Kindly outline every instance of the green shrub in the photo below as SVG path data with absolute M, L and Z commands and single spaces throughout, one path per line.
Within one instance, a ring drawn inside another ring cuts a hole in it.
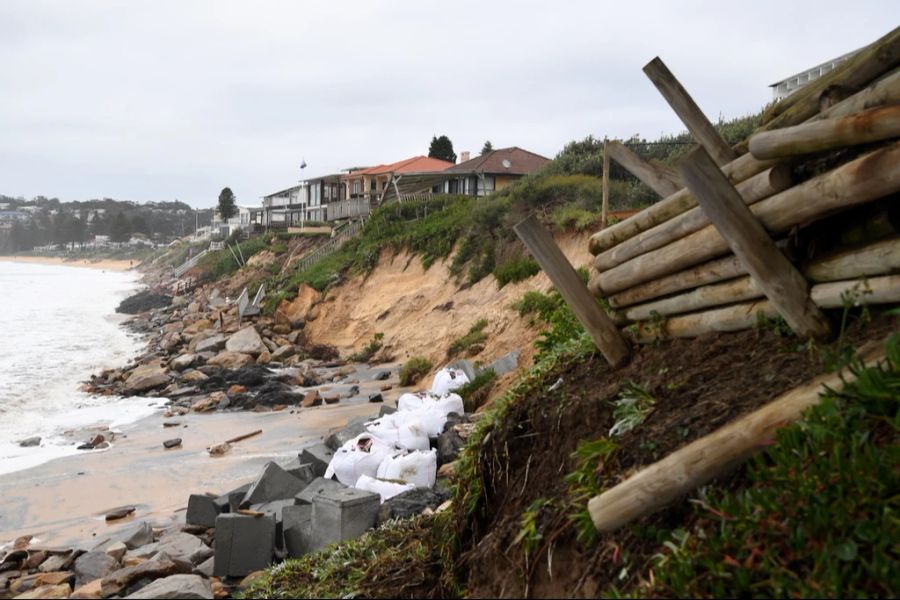
M 466 412 L 472 412 L 480 406 L 489 393 L 497 377 L 496 372 L 492 369 L 486 369 L 478 374 L 473 380 L 454 391 L 463 399 Z
M 416 356 L 410 358 L 401 368 L 399 374 L 399 382 L 401 386 L 411 386 L 417 382 L 431 371 L 433 365 L 426 357 Z
M 499 289 L 503 287 L 507 284 L 520 282 L 533 276 L 540 272 L 540 267 L 536 261 L 529 257 L 510 260 L 494 269 L 493 274 L 497 281 Z
M 525 316 L 530 314 L 540 316 L 546 320 L 545 316 L 557 308 L 557 302 L 549 296 L 540 292 L 534 291 L 528 291 L 523 295 L 521 299 L 512 304 L 512 308 L 518 312 L 520 316 Z
M 349 362 L 365 363 L 369 361 L 383 346 L 384 333 L 375 333 L 372 340 L 358 353 L 351 354 L 348 358 Z
M 565 205 L 556 208 L 551 215 L 552 222 L 559 228 L 563 230 L 579 232 L 594 228 L 599 221 L 600 217 L 599 213 L 582 209 L 576 206 Z
M 487 319 L 479 319 L 470 329 L 467 334 L 451 343 L 447 351 L 447 358 L 451 358 L 483 342 L 488 338 L 487 334 L 483 331 L 489 323 Z

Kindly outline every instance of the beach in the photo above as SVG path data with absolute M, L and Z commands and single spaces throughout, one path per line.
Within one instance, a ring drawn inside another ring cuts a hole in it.
M 132 260 L 100 259 L 77 259 L 62 257 L 36 256 L 4 256 L 0 255 L 0 262 L 26 263 L 30 264 L 47 265 L 54 265 L 74 267 L 96 269 L 114 271 L 126 271 L 138 265 L 140 261 Z

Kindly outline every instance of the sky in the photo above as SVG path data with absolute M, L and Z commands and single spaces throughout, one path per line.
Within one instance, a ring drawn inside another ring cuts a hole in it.
M 215 205 L 220 189 L 229 185 L 242 205 L 257 205 L 263 195 L 294 185 L 302 179 L 426 154 L 433 135 L 448 135 L 456 150 L 477 154 L 487 139 L 496 147 L 518 146 L 552 158 L 567 142 L 589 136 L 624 138 L 637 134 L 650 138 L 684 129 L 640 68 L 659 55 L 712 120 L 754 113 L 771 100 L 771 83 L 874 41 L 900 23 L 900 1 L 843 1 L 604 1 L 334 0 L 323 2 L 257 0 L 253 2 L 205 1 L 2 0 L 0 12 L 0 194 L 30 198 L 39 194 L 67 201 L 106 197 L 142 202 L 178 199 L 199 208 Z

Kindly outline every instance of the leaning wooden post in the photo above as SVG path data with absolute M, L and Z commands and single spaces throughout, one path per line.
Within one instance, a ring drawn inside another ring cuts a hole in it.
M 603 156 L 602 191 L 601 222 L 601 229 L 606 229 L 608 222 L 609 180 L 609 164 L 608 143 L 608 139 L 604 137 Z
M 728 145 L 692 98 L 659 57 L 656 57 L 642 69 L 683 122 L 696 141 L 705 148 L 720 167 L 734 160 L 737 156 L 733 149 Z
M 707 216 L 766 296 L 795 332 L 802 337 L 826 338 L 832 333 L 828 320 L 810 298 L 808 283 L 778 248 L 737 192 L 703 148 L 699 147 L 691 151 L 678 162 L 679 172 Z
M 679 191 L 684 187 L 676 172 L 667 166 L 652 164 L 644 160 L 619 141 L 613 140 L 611 143 L 604 142 L 604 153 L 621 165 L 660 196 L 665 198 Z
M 614 366 L 622 364 L 630 354 L 630 346 L 613 322 L 603 311 L 557 245 L 548 231 L 540 225 L 533 215 L 514 226 L 514 230 L 555 286 L 592 338 L 595 344 L 610 364 Z

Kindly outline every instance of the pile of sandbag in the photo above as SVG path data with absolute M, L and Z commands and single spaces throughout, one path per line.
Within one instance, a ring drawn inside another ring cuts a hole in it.
M 398 400 L 397 411 L 365 423 L 366 431 L 343 444 L 335 453 L 325 473 L 326 478 L 336 477 L 342 484 L 381 494 L 382 502 L 405 491 L 418 487 L 432 488 L 435 484 L 437 468 L 437 454 L 430 441 L 440 436 L 451 412 L 462 416 L 465 412 L 462 397 L 452 392 L 469 381 L 465 373 L 458 369 L 444 368 L 436 374 L 430 391 L 402 394 Z

